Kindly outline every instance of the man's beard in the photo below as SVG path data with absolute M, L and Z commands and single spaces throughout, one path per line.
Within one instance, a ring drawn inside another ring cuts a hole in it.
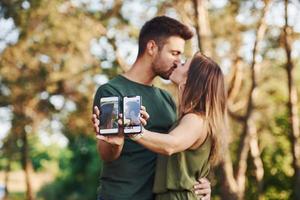
M 153 63 L 154 66 L 153 67 L 155 70 L 156 75 L 157 75 L 162 78 L 166 80 L 169 80 L 169 78 L 172 73 L 176 68 L 177 67 L 176 64 L 172 64 L 174 65 L 167 71 L 162 71 L 158 69 L 161 69 L 157 66 L 161 66 L 159 64 L 159 62 L 157 62 Z
M 173 68 L 172 68 L 166 72 L 158 72 L 158 76 L 159 76 L 165 80 L 169 80 L 169 78 L 173 71 Z

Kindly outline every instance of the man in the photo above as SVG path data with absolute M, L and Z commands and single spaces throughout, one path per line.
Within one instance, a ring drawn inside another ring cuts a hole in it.
M 142 104 L 146 107 L 150 117 L 147 122 L 146 129 L 162 133 L 168 131 L 176 121 L 176 106 L 169 93 L 152 85 L 154 79 L 157 75 L 167 80 L 180 61 L 180 58 L 184 50 L 185 41 L 190 39 L 193 35 L 189 28 L 176 20 L 165 16 L 159 16 L 145 23 L 141 30 L 139 37 L 139 49 L 137 58 L 131 69 L 122 75 L 120 75 L 103 85 L 98 89 L 94 99 L 94 111 L 93 120 L 96 133 L 99 133 L 98 122 L 99 107 L 100 97 L 117 96 L 121 98 L 124 96 L 133 96 L 137 95 L 142 96 L 143 102 Z M 131 140 L 120 135 L 117 136 L 108 136 L 106 140 L 99 140 L 97 145 L 99 153 L 103 161 L 103 169 L 101 177 L 101 183 L 99 200 L 149 200 L 154 199 L 152 191 L 156 159 L 157 155 Z M 202 185 L 198 184 L 194 185 L 201 188 L 196 191 L 207 195 L 202 199 L 210 199 L 210 186 L 208 181 L 204 180 Z

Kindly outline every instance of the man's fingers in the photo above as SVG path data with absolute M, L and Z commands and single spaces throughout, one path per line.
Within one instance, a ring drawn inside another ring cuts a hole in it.
M 99 126 L 98 125 L 94 123 L 94 130 L 96 133 L 97 135 L 99 132 Z
M 94 124 L 95 122 L 95 114 L 93 114 L 91 119 Z
M 97 135 L 99 132 L 99 121 L 96 116 L 97 115 L 93 114 L 92 120 L 94 128 L 94 130 L 96 133 Z
M 203 198 L 202 196 L 201 200 L 210 200 L 211 192 L 211 186 L 209 180 L 206 178 L 199 178 L 197 183 L 194 186 L 194 188 L 195 194 L 199 195 L 203 195 Z
M 95 124 L 97 122 L 97 118 L 96 114 L 93 114 L 92 117 L 92 122 Z
M 210 192 L 210 189 L 197 189 L 199 190 L 195 190 L 195 194 L 200 195 L 205 195 L 210 194 L 211 190 Z
M 99 119 L 94 116 L 93 117 L 92 119 L 94 126 L 99 126 L 100 122 Z
M 105 136 L 97 134 L 96 138 L 100 140 L 107 141 L 109 139 Z
M 195 185 L 194 186 L 195 189 L 200 189 L 211 188 L 209 180 L 206 178 L 199 178 Z
M 199 183 L 194 185 L 195 190 L 196 189 L 199 189 L 210 188 L 210 183 L 206 182 L 204 183 Z
M 146 111 L 146 110 L 145 106 L 141 106 L 141 110 Z
M 97 106 L 94 106 L 94 112 L 97 116 L 98 118 L 100 115 L 100 111 Z
M 200 178 L 197 180 L 201 183 L 209 183 L 210 185 L 210 182 L 207 178 L 203 177 L 205 178 Z
M 96 135 L 99 134 L 100 130 L 99 131 L 99 126 L 100 122 L 98 118 L 99 118 L 100 114 L 100 112 L 97 106 L 94 106 L 94 114 L 92 116 L 92 120 L 94 128 L 94 130 L 96 133 Z
M 210 195 L 207 195 L 203 197 L 202 196 L 201 200 L 210 200 Z

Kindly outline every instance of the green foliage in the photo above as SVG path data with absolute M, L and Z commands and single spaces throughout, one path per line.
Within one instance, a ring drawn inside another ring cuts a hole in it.
M 59 159 L 59 174 L 54 182 L 43 187 L 38 194 L 39 199 L 51 200 L 60 199 L 73 200 L 77 200 L 82 199 L 91 200 L 96 198 L 98 183 L 99 185 L 99 176 L 101 167 L 98 156 L 95 146 L 95 139 L 81 134 L 78 135 L 71 138 L 69 144 L 67 150 L 63 150 L 60 154 Z
M 287 114 L 279 115 L 275 118 L 275 123 L 272 127 L 272 133 L 275 135 L 269 137 L 273 137 L 274 143 L 264 150 L 262 157 L 263 156 L 265 171 L 265 177 L 264 181 L 266 197 L 272 199 L 276 199 L 276 194 L 278 199 L 289 199 L 291 192 L 293 171 L 291 167 L 292 159 L 292 155 L 291 157 L 290 150 L 291 146 L 288 139 L 289 128 L 287 118 L 288 120 Z
M 29 143 L 30 149 L 30 155 L 33 166 L 34 171 L 41 171 L 50 170 L 51 163 L 56 163 L 59 158 L 60 158 L 60 154 L 63 154 L 66 150 L 65 151 L 64 147 L 61 147 L 57 144 L 52 144 L 46 145 L 42 143 L 41 139 L 38 138 L 37 135 L 31 135 L 30 140 L 30 145 Z

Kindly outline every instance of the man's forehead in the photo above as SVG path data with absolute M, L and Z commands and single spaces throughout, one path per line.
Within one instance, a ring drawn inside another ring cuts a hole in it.
M 168 48 L 169 49 L 179 51 L 182 53 L 184 49 L 185 41 L 185 40 L 177 36 L 171 36 L 173 37 L 169 37 L 166 42 L 165 44 Z

